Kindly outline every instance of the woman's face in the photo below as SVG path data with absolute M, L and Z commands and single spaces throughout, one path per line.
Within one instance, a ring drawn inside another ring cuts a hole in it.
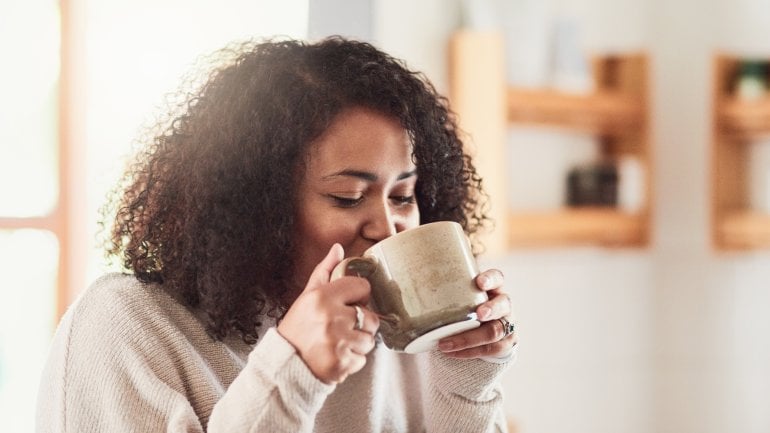
M 364 108 L 351 108 L 340 113 L 325 133 L 316 141 L 310 145 L 307 169 L 299 186 L 297 226 L 297 238 L 299 253 L 295 275 L 303 288 L 312 271 L 336 241 L 344 247 L 346 256 L 356 256 L 377 242 L 394 234 L 419 225 L 419 212 L 414 193 L 417 178 L 416 169 L 411 157 L 412 147 L 407 131 L 394 119 Z

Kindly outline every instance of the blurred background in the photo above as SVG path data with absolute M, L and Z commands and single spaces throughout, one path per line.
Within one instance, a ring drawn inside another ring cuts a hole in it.
M 0 416 L 6 431 L 32 431 L 39 375 L 55 325 L 72 300 L 98 275 L 110 270 L 96 244 L 98 210 L 145 126 L 161 114 L 166 94 L 175 90 L 199 57 L 234 40 L 274 36 L 314 39 L 334 33 L 368 40 L 426 74 L 440 91 L 448 95 L 490 190 L 497 229 L 488 239 L 482 265 L 502 268 L 514 300 L 521 343 L 518 362 L 505 375 L 506 409 L 513 431 L 527 433 L 770 432 L 770 215 L 770 141 L 770 103 L 765 95 L 770 57 L 770 3 L 758 0 L 230 0 L 226 1 L 180 0 L 0 0 L 0 270 Z

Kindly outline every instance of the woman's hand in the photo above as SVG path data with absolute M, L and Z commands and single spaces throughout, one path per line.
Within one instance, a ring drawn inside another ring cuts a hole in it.
M 496 269 L 492 269 L 481 273 L 476 277 L 475 281 L 479 289 L 487 292 L 490 300 L 477 307 L 476 313 L 482 323 L 480 327 L 443 339 L 439 341 L 439 349 L 448 356 L 458 358 L 503 357 L 508 355 L 519 339 L 514 332 L 507 336 L 504 322 L 499 319 L 504 318 L 508 323 L 513 323 L 511 298 L 503 291 L 504 278 L 502 272 Z
M 371 289 L 367 280 L 357 277 L 342 277 L 330 283 L 331 270 L 344 258 L 344 252 L 340 244 L 335 244 L 324 259 L 314 269 L 305 288 L 290 308 L 277 328 L 278 332 L 295 347 L 299 355 L 317 378 L 327 384 L 340 383 L 349 375 L 359 371 L 366 364 L 366 356 L 375 346 L 374 336 L 379 326 L 379 319 L 375 314 L 364 307 L 357 307 L 353 305 L 365 305 L 368 301 Z M 360 315 L 359 310 L 363 316 L 362 327 L 357 329 Z

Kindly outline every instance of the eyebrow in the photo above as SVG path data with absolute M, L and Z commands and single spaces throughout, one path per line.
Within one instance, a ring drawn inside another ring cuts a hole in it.
M 378 180 L 378 176 L 371 172 L 362 171 L 360 170 L 347 169 L 323 177 L 324 180 L 329 180 L 336 177 L 344 176 L 358 178 L 370 182 L 374 182 Z M 417 175 L 416 169 L 410 171 L 401 173 L 397 176 L 397 180 L 401 180 Z

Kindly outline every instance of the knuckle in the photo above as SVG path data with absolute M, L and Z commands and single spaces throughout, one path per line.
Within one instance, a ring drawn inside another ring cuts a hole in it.
M 345 363 L 344 359 L 339 358 L 335 358 L 328 366 L 328 370 L 329 374 L 336 377 L 346 372 Z
M 502 328 L 499 324 L 497 320 L 492 320 L 489 324 L 486 331 L 489 341 L 498 341 L 504 337 Z
M 349 350 L 349 344 L 346 340 L 339 339 L 334 346 L 334 353 L 339 361 L 343 359 Z
M 349 370 L 350 373 L 354 373 L 359 371 L 365 366 L 366 362 L 366 357 L 362 355 L 357 355 L 352 361 Z
M 337 326 L 342 327 L 347 324 L 350 320 L 349 318 L 344 316 L 340 314 L 336 314 L 331 317 L 330 316 L 329 323 L 331 328 L 336 328 Z

